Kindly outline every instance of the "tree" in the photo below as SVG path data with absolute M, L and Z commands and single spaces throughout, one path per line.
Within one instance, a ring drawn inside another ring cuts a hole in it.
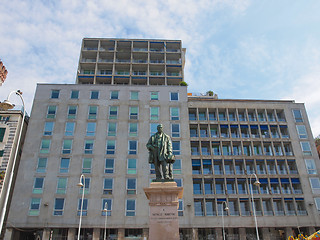
M 210 90 L 205 93 L 209 96 L 213 96 L 214 94 L 214 92 Z
M 181 86 L 188 86 L 188 84 L 184 81 L 182 81 L 178 84 Z

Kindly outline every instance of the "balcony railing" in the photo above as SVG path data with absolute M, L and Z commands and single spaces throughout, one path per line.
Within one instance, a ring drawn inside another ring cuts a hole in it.
M 150 72 L 150 75 L 153 76 L 164 76 L 164 73 L 162 72 L 155 72 L 154 71 Z
M 164 63 L 164 60 L 156 59 L 152 59 L 154 60 L 150 60 L 150 63 Z
M 116 59 L 116 62 L 121 63 L 129 63 L 132 61 L 129 59 Z
M 305 210 L 298 210 L 298 215 L 307 215 L 307 211 Z
M 148 48 L 133 48 L 133 51 L 140 52 L 144 51 L 148 51 Z
M 113 61 L 113 59 L 103 59 L 101 58 L 97 61 L 102 62 L 112 63 Z
M 280 216 L 284 216 L 285 215 L 283 210 L 276 210 L 275 213 L 275 215 Z

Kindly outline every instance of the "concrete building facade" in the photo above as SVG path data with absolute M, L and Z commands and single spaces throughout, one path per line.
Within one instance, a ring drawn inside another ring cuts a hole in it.
M 153 165 L 148 163 L 148 152 L 145 146 L 151 134 L 155 132 L 158 123 L 164 124 L 164 131 L 172 137 L 173 149 L 176 159 L 173 169 L 174 179 L 185 190 L 178 209 L 181 239 L 223 239 L 223 231 L 228 239 L 256 239 L 254 215 L 256 215 L 260 239 L 285 239 L 289 236 L 301 232 L 307 235 L 319 230 L 320 190 L 319 172 L 320 164 L 304 105 L 291 101 L 218 99 L 210 96 L 196 96 L 187 93 L 187 87 L 178 85 L 183 79 L 184 51 L 180 41 L 168 40 L 88 39 L 83 39 L 76 84 L 38 84 L 36 92 L 8 221 L 9 223 L 5 239 L 31 239 L 35 235 L 47 239 L 74 239 L 78 231 L 82 191 L 85 191 L 81 234 L 84 239 L 103 239 L 105 221 L 107 220 L 107 239 L 147 239 L 149 208 L 143 189 L 155 178 Z M 76 187 L 82 173 L 84 189 Z M 253 184 L 257 177 L 261 184 L 257 187 Z M 229 210 L 222 211 L 227 205 Z

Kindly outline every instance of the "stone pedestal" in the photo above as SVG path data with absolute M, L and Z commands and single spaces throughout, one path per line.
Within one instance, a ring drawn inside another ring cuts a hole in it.
M 179 240 L 179 230 L 178 207 L 178 199 L 181 199 L 183 195 L 183 187 L 177 187 L 177 184 L 175 182 L 152 182 L 149 188 L 144 188 L 145 193 L 149 201 L 150 210 L 149 221 L 149 239 L 156 240 Z

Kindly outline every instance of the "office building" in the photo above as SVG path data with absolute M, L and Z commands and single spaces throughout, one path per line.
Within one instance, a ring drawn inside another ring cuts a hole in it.
M 9 224 L 5 239 L 25 239 L 29 236 L 38 235 L 45 239 L 75 239 L 77 235 L 83 190 L 84 194 L 81 235 L 86 239 L 103 239 L 105 221 L 107 220 L 107 236 L 111 239 L 144 239 L 148 237 L 149 205 L 143 190 L 155 178 L 154 167 L 148 163 L 148 152 L 145 146 L 151 134 L 156 132 L 157 123 L 162 123 L 165 132 L 171 136 L 176 161 L 173 166 L 174 180 L 185 189 L 178 209 L 181 239 L 223 239 L 223 231 L 228 239 L 256 239 L 255 215 L 260 239 L 284 239 L 300 231 L 308 235 L 319 229 L 320 191 L 319 171 L 320 164 L 304 105 L 293 101 L 217 99 L 213 96 L 202 96 L 187 93 L 187 86 L 178 86 L 183 80 L 184 52 L 179 40 L 83 39 L 76 84 L 38 84 L 36 92 L 18 176 L 8 220 Z M 84 184 L 84 189 L 77 186 L 79 180 Z M 259 186 L 253 185 L 256 180 L 260 182 Z

